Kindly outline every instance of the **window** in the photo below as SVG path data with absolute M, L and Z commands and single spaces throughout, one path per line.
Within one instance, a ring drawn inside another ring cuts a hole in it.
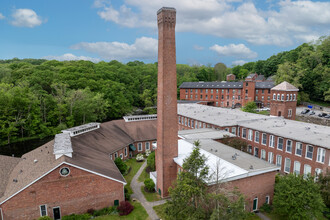
M 195 93 L 198 93 L 198 89 L 195 89 Z
M 117 152 L 113 155 L 115 155 L 115 160 L 118 156 L 118 153 Z
M 188 93 L 188 89 L 187 90 L 186 88 L 185 93 Z
M 236 127 L 232 127 L 232 132 L 231 133 L 236 135 Z
M 216 106 L 219 106 L 219 104 L 220 103 L 216 102 Z
M 299 161 L 295 161 L 294 164 L 294 171 L 293 171 L 296 175 L 300 175 L 300 162 Z
M 268 162 L 272 164 L 274 162 L 273 153 L 272 152 L 268 152 Z
M 247 149 L 248 153 L 252 153 L 252 146 L 250 145 L 248 145 L 248 151 Z
M 181 116 L 178 116 L 178 123 L 181 124 Z
M 199 98 L 198 97 L 198 95 L 195 95 L 195 99 Z
M 318 181 L 319 177 L 319 175 L 322 173 L 322 169 L 318 168 L 315 169 L 315 175 L 314 173 L 315 178 L 315 181 Z
M 120 157 L 122 160 L 123 158 L 123 154 L 121 152 Z
M 258 96 L 255 96 L 255 100 L 258 100 Z
M 252 140 L 253 135 L 253 131 L 250 129 L 249 128 L 248 140 Z
M 238 100 L 240 100 L 240 95 L 238 95 Z
M 280 94 L 277 94 L 277 100 L 280 100 Z
M 292 109 L 288 109 L 288 117 L 292 117 Z
M 200 95 L 200 99 L 203 99 L 203 95 Z
M 150 142 L 146 142 L 145 145 L 146 150 L 150 150 Z
M 112 154 L 110 154 L 110 158 L 112 161 Z
M 246 128 L 242 128 L 242 138 L 246 138 Z
M 273 100 L 276 100 L 276 94 L 273 94 Z
M 291 160 L 289 158 L 285 158 L 285 167 L 284 171 L 287 173 L 290 173 L 291 164 Z
M 190 92 L 193 92 L 193 89 L 190 89 Z
M 293 94 L 293 101 L 297 100 L 296 99 L 296 94 Z
M 194 120 L 191 120 L 191 127 L 194 128 Z
M 269 97 L 268 95 L 267 100 L 270 100 L 270 96 Z
M 299 156 L 302 156 L 302 143 L 298 142 L 296 142 L 296 150 L 295 154 Z
M 264 96 L 262 96 L 261 99 L 264 100 Z
M 290 101 L 292 101 L 292 94 L 290 94 Z
M 204 122 L 203 124 L 203 128 L 206 128 L 206 124 Z
M 267 135 L 268 134 L 264 133 L 262 135 L 262 144 L 265 145 L 266 145 L 267 141 Z
M 225 131 L 229 132 L 229 128 L 225 128 Z
M 213 93 L 213 89 L 211 89 L 211 93 Z
M 282 161 L 282 156 L 281 155 L 277 155 L 276 160 L 276 165 L 280 167 L 281 167 Z
M 291 140 L 287 140 L 286 145 L 286 152 L 291 153 L 292 151 L 292 141 Z
M 197 130 L 198 126 L 198 121 L 195 121 L 195 127 Z
M 220 90 L 216 89 L 216 93 L 220 92 L 218 91 Z
M 248 82 L 246 82 L 246 86 L 248 86 Z
M 227 95 L 227 99 L 229 99 L 229 95 Z
M 222 93 L 224 93 L 224 89 L 222 89 Z
M 190 95 L 190 99 L 193 99 L 193 95 Z
M 289 100 L 289 94 L 287 94 L 286 99 L 288 102 Z
M 270 202 L 270 196 L 267 195 L 265 201 L 266 204 L 269 204 Z
M 260 140 L 259 135 L 259 131 L 255 131 L 255 142 L 259 143 L 259 138 Z
M 304 166 L 304 176 L 305 178 L 309 175 L 307 174 L 311 174 L 311 166 L 306 164 Z
M 185 126 L 187 126 L 187 118 L 185 118 Z
M 254 155 L 255 157 L 259 157 L 259 150 L 256 146 L 254 149 Z
M 284 149 L 283 148 L 283 138 L 278 138 L 278 143 L 277 148 L 280 150 Z
M 275 145 L 275 139 L 273 135 L 270 135 L 269 142 L 269 147 L 274 147 Z
M 138 143 L 138 151 L 142 151 L 142 143 Z
M 245 93 L 248 94 L 248 90 L 246 88 Z
M 40 205 L 40 216 L 47 216 L 47 205 Z M 2 214 L 1 212 L 0 214 Z M 2 217 L 1 215 L 0 217 Z
M 311 159 L 313 158 L 313 146 L 307 145 L 306 150 L 306 158 Z
M 321 148 L 318 148 L 317 153 L 317 162 L 324 163 L 325 159 L 325 153 L 326 153 L 325 149 Z
M 211 101 L 213 99 L 213 95 L 211 95 Z
M 124 152 L 126 158 L 127 155 L 127 147 L 125 147 Z
M 282 94 L 281 99 L 283 102 L 284 98 L 284 94 Z
M 216 99 L 219 99 L 219 97 L 220 96 L 216 95 Z
M 155 141 L 152 142 L 153 148 L 154 150 L 155 148 L 155 146 L 157 142 Z
M 266 151 L 262 149 L 261 152 L 261 159 L 266 160 Z
M 207 100 L 208 99 L 208 95 L 205 95 L 205 99 Z
M 190 127 L 190 119 L 188 119 L 188 127 Z
M 208 93 L 208 89 L 206 89 L 205 92 Z
M 262 94 L 264 94 L 264 89 L 262 89 Z
M 188 95 L 185 95 L 185 99 L 188 99 Z
M 202 122 L 199 122 L 199 128 L 202 128 Z
M 256 90 L 256 94 L 258 94 L 258 90 Z

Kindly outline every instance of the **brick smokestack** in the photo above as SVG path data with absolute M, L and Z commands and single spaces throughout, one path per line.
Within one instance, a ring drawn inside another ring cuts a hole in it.
M 164 7 L 157 11 L 158 31 L 158 84 L 157 107 L 157 142 L 156 159 L 157 185 L 158 193 L 160 193 L 162 198 L 168 197 L 168 189 L 176 179 L 177 173 L 177 167 L 172 158 L 178 157 L 178 137 L 177 114 L 177 87 L 176 64 L 175 28 L 176 20 L 176 9 Z

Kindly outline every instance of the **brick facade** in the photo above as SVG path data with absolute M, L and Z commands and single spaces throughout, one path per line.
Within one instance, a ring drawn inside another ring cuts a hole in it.
M 86 213 L 88 209 L 99 209 L 110 206 L 113 206 L 115 200 L 122 201 L 124 200 L 124 184 L 68 165 L 63 164 L 10 199 L 3 203 L 0 207 L 2 210 L 4 219 L 11 219 L 15 220 L 26 219 L 36 219 L 40 217 L 40 205 L 47 205 L 47 215 L 53 218 L 53 207 L 60 207 L 61 216 L 68 215 L 74 213 Z M 59 172 L 62 167 L 68 167 L 70 170 L 70 174 L 65 177 L 61 176 Z
M 285 91 L 271 90 L 271 102 L 270 115 L 277 116 L 282 116 L 287 119 L 291 119 L 294 120 L 296 115 L 296 111 L 297 99 L 298 92 L 296 91 Z

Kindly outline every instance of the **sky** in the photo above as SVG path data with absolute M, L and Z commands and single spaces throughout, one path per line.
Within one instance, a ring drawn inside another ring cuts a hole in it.
M 125 63 L 136 60 L 151 63 L 157 62 L 157 55 L 158 35 L 156 15 L 158 9 L 164 6 L 177 8 L 176 37 L 176 49 L 177 63 L 193 65 L 214 65 L 220 62 L 225 63 L 228 67 L 253 61 L 264 60 L 280 52 L 290 50 L 295 48 L 303 43 L 315 41 L 321 36 L 330 36 L 330 0 L 309 1 L 275 0 L 121 0 L 0 0 L 0 59 L 25 58 L 37 58 L 63 60 L 89 60 L 94 62 L 116 60 Z

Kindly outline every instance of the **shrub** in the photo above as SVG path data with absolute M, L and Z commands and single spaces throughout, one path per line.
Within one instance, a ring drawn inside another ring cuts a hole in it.
M 125 186 L 124 190 L 125 196 L 125 200 L 128 201 L 130 200 L 131 195 L 132 194 L 128 193 L 128 190 Z
M 265 203 L 260 207 L 260 211 L 263 212 L 271 213 L 270 212 L 272 211 L 272 206 L 266 203 Z
M 119 214 L 120 216 L 127 215 L 132 212 L 134 208 L 130 203 L 131 202 L 126 201 L 123 201 L 119 203 L 121 204 L 117 207 L 117 209 L 119 212 Z
M 123 174 L 127 171 L 127 167 L 126 163 L 124 163 L 120 157 L 117 157 L 114 161 L 116 165 L 122 174 Z
M 146 150 L 145 154 L 147 158 L 150 154 L 152 152 L 150 150 Z
M 143 154 L 138 154 L 136 157 L 136 161 L 140 162 L 144 160 L 144 158 Z
M 53 219 L 48 216 L 41 216 L 43 217 L 39 217 L 38 220 L 51 220 Z
M 246 105 L 241 109 L 245 112 L 255 113 L 257 108 L 257 106 L 255 102 L 253 101 L 246 103 Z
M 150 154 L 147 159 L 147 166 L 153 171 L 155 171 L 155 152 L 154 152 L 150 153 Z
M 155 184 L 151 178 L 147 178 L 144 182 L 146 188 L 149 192 L 153 192 L 155 187 Z
M 63 215 L 62 220 L 87 220 L 91 219 L 91 215 L 87 214 L 75 215 L 77 214 L 70 214 L 72 215 L 64 216 Z

